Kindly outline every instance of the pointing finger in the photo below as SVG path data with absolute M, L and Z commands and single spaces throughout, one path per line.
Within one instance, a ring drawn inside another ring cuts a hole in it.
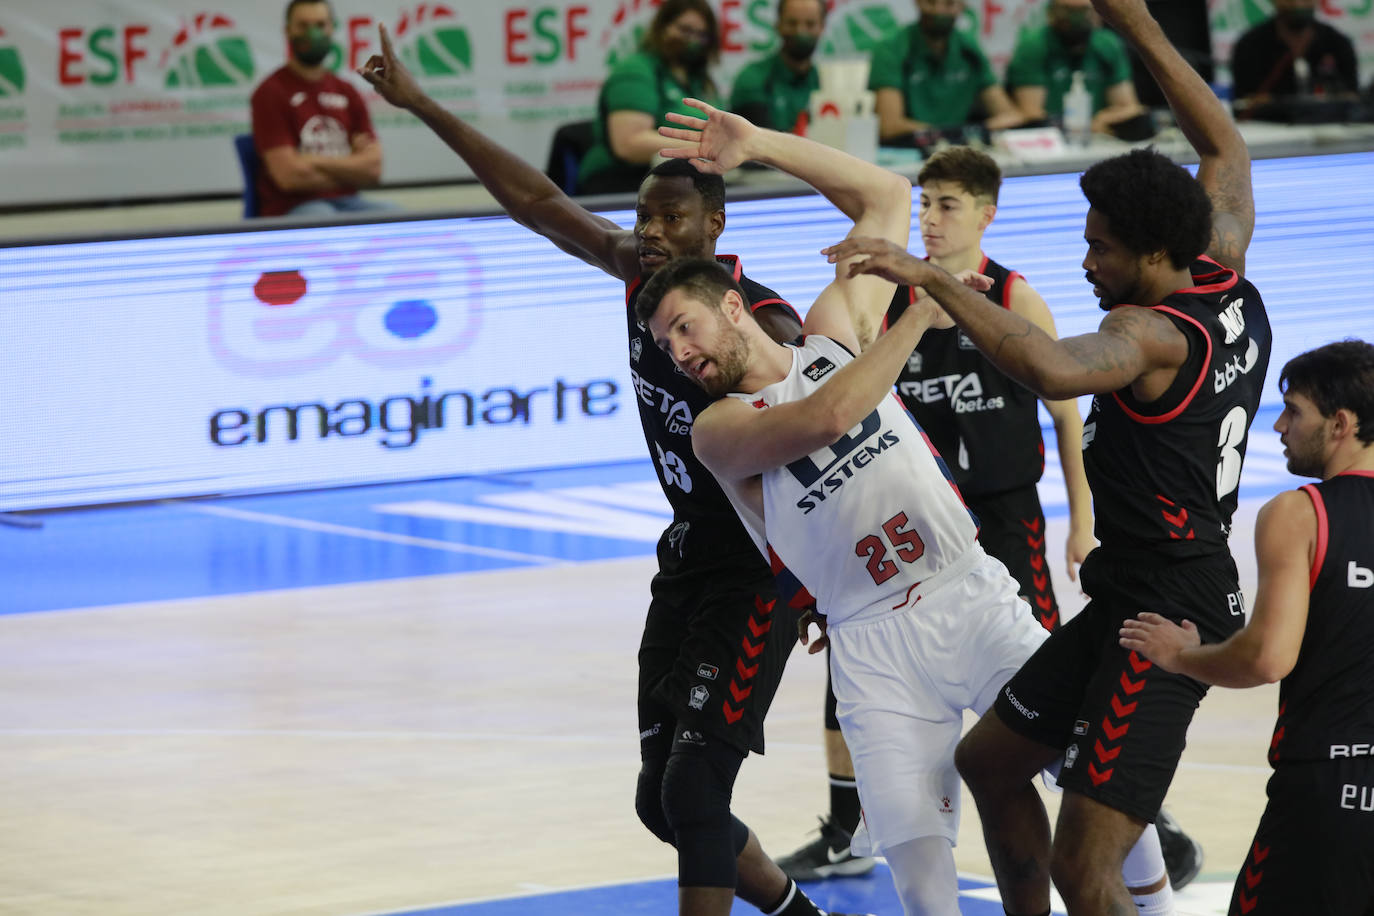
M 388 64 L 392 63 L 395 58 L 388 31 L 384 24 L 379 23 L 379 35 L 382 48 L 382 54 L 385 61 Z

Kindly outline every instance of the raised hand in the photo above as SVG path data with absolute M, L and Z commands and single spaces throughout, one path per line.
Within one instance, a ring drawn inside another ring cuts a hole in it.
M 379 23 L 379 33 L 382 50 L 381 55 L 372 55 L 357 72 L 367 82 L 387 101 L 403 109 L 412 109 L 426 98 L 412 74 L 398 59 L 393 50 L 387 29 Z
M 919 286 L 937 269 L 927 262 L 912 256 L 903 248 L 888 240 L 868 237 L 853 237 L 821 250 L 830 264 L 853 258 L 857 259 L 848 264 L 848 276 L 852 278 L 864 274 L 872 274 L 895 283 Z
M 1106 24 L 1120 30 L 1131 17 L 1141 17 L 1152 18 L 1144 0 L 1092 0 L 1093 5 L 1098 14 Z
M 1180 626 L 1161 616 L 1150 612 L 1140 612 L 1135 619 L 1127 618 L 1122 622 L 1119 641 L 1122 647 L 1136 651 L 1168 672 L 1177 673 L 1179 654 L 1185 649 L 1196 647 L 1202 643 L 1196 627 L 1191 621 L 1185 620 Z
M 659 127 L 658 132 L 665 138 L 684 141 L 690 145 L 661 149 L 660 154 L 666 158 L 688 158 L 699 171 L 710 174 L 722 174 L 750 159 L 750 142 L 760 129 L 741 116 L 718 109 L 700 100 L 685 97 L 684 103 L 705 113 L 705 119 L 668 111 L 667 119 L 683 127 Z

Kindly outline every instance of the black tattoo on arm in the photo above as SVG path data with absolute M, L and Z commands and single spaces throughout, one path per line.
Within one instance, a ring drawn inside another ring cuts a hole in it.
M 1206 179 L 1206 188 L 1213 207 L 1213 231 L 1207 254 L 1220 263 L 1242 273 L 1245 265 L 1245 255 L 1253 233 L 1255 222 L 1255 213 L 1249 161 L 1238 164 L 1219 163 Z
M 1009 344 L 1016 346 L 1014 342 L 1025 340 L 1031 337 L 1035 329 L 1031 322 L 1023 320 L 1024 326 L 1014 331 L 1003 334 L 997 343 L 992 356 L 995 363 L 1002 354 L 1003 347 Z

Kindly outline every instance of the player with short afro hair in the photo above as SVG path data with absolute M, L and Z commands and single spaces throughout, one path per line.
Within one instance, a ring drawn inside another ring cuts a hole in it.
M 1125 248 L 1139 256 L 1165 250 L 1174 268 L 1184 268 L 1207 250 L 1212 235 L 1212 205 L 1204 188 L 1187 170 L 1154 149 L 1135 150 L 1094 164 L 1081 176 L 1080 186 L 1091 207 L 1105 219 L 1112 234 Z

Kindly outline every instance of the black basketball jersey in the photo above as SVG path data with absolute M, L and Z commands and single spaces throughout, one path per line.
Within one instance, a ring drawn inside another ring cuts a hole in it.
M 694 546 L 717 555 L 735 552 L 750 562 L 763 560 L 716 480 L 693 452 L 691 438 L 694 418 L 715 400 L 679 370 L 668 355 L 656 346 L 651 334 L 639 324 L 635 314 L 635 302 L 643 284 L 639 277 L 627 285 L 626 297 L 631 379 L 635 388 L 643 433 L 664 493 L 673 509 L 675 526 L 683 522 L 710 535 L 694 537 Z M 731 254 L 716 257 L 745 291 L 753 311 L 769 304 L 792 309 L 777 293 L 744 276 L 738 258 Z
M 1038 415 L 1038 399 L 1029 389 L 1005 375 L 978 350 L 962 330 L 955 328 L 926 330 L 897 379 L 897 393 L 944 460 L 961 492 L 967 495 L 999 493 L 1038 482 L 1044 469 L 1044 447 Z M 994 281 L 985 295 L 997 305 L 1009 309 L 1011 287 L 1021 276 L 984 256 L 978 270 Z M 897 321 L 912 300 L 912 287 L 899 285 L 884 319 L 884 329 Z
M 1150 404 L 1139 403 L 1128 388 L 1095 397 L 1084 427 L 1084 463 L 1094 500 L 1097 538 L 1108 553 L 1145 556 L 1161 561 L 1226 552 L 1249 428 L 1258 406 L 1270 356 L 1272 331 L 1259 292 L 1244 278 L 1204 256 L 1192 264 L 1193 287 L 1176 291 L 1151 309 L 1169 318 L 1188 340 L 1189 355 L 1165 395 Z
M 1317 550 L 1310 571 L 1310 599 L 1306 626 L 1297 663 L 1280 684 L 1280 706 L 1269 754 L 1270 764 L 1374 755 L 1374 473 L 1355 471 L 1301 487 L 1311 498 L 1318 521 Z

